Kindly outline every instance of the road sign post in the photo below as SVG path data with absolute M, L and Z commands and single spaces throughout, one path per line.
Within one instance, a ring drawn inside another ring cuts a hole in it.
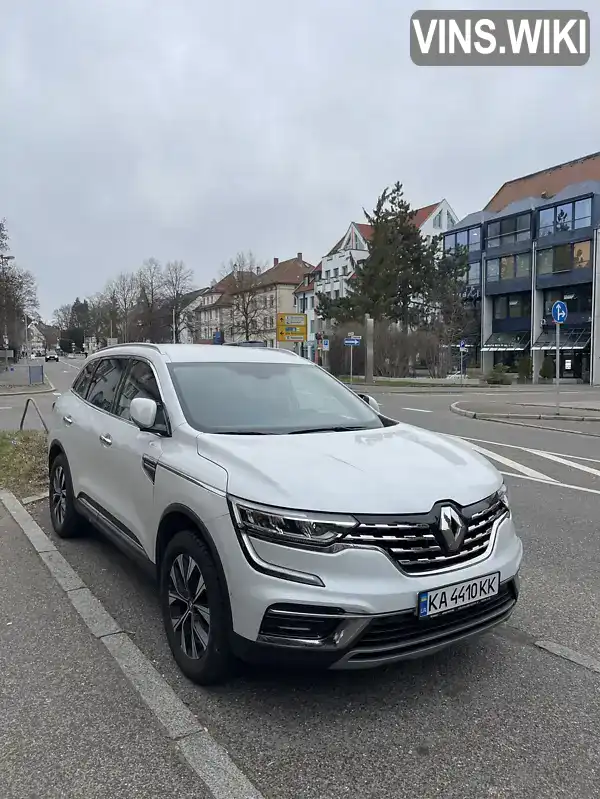
M 465 341 L 461 339 L 460 344 L 460 383 L 462 388 L 463 382 L 463 369 L 464 357 L 464 353 L 466 346 Z
M 359 346 L 361 341 L 361 336 L 356 336 L 351 332 L 344 340 L 344 345 L 350 348 L 350 385 L 352 385 L 353 379 L 353 348 Z
M 556 413 L 560 414 L 560 330 L 561 326 L 566 320 L 568 316 L 568 312 L 567 307 L 564 301 L 556 301 L 552 307 L 552 317 L 555 323 L 555 330 L 556 364 L 555 362 L 556 369 L 555 373 L 556 377 Z

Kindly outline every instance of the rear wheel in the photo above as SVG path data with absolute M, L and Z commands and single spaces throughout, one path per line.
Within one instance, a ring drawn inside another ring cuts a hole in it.
M 86 522 L 76 510 L 70 471 L 66 457 L 61 453 L 55 457 L 50 467 L 49 496 L 50 515 L 53 529 L 60 538 L 71 538 L 79 534 Z
M 175 660 L 184 674 L 195 683 L 206 685 L 224 682 L 230 675 L 234 661 L 229 642 L 230 625 L 226 591 L 209 550 L 197 533 L 191 530 L 184 530 L 176 534 L 168 544 L 160 565 L 160 601 L 167 638 Z

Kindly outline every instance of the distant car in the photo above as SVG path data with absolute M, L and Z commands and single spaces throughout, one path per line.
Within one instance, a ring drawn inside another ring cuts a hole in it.
M 59 357 L 57 352 L 55 351 L 48 351 L 45 356 L 45 360 L 46 362 L 51 361 L 59 362 Z

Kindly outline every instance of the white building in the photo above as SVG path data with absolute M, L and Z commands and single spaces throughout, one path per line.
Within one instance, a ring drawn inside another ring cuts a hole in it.
M 316 273 L 314 290 L 316 294 L 321 293 L 327 294 L 333 299 L 345 297 L 348 292 L 348 281 L 354 273 L 354 266 L 367 258 L 368 252 L 367 244 L 372 234 L 372 225 L 352 222 L 344 235 L 321 261 L 321 271 Z M 423 235 L 430 238 L 444 233 L 456 224 L 458 217 L 447 201 L 443 200 L 422 208 L 416 209 L 413 221 Z

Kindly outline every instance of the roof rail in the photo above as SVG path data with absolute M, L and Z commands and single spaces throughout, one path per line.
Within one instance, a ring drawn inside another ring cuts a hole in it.
M 157 344 L 145 342 L 129 342 L 125 343 L 120 343 L 106 346 L 99 349 L 98 351 L 102 351 L 113 348 L 132 346 L 139 347 L 145 347 L 150 348 L 156 351 L 160 352 L 160 346 Z

